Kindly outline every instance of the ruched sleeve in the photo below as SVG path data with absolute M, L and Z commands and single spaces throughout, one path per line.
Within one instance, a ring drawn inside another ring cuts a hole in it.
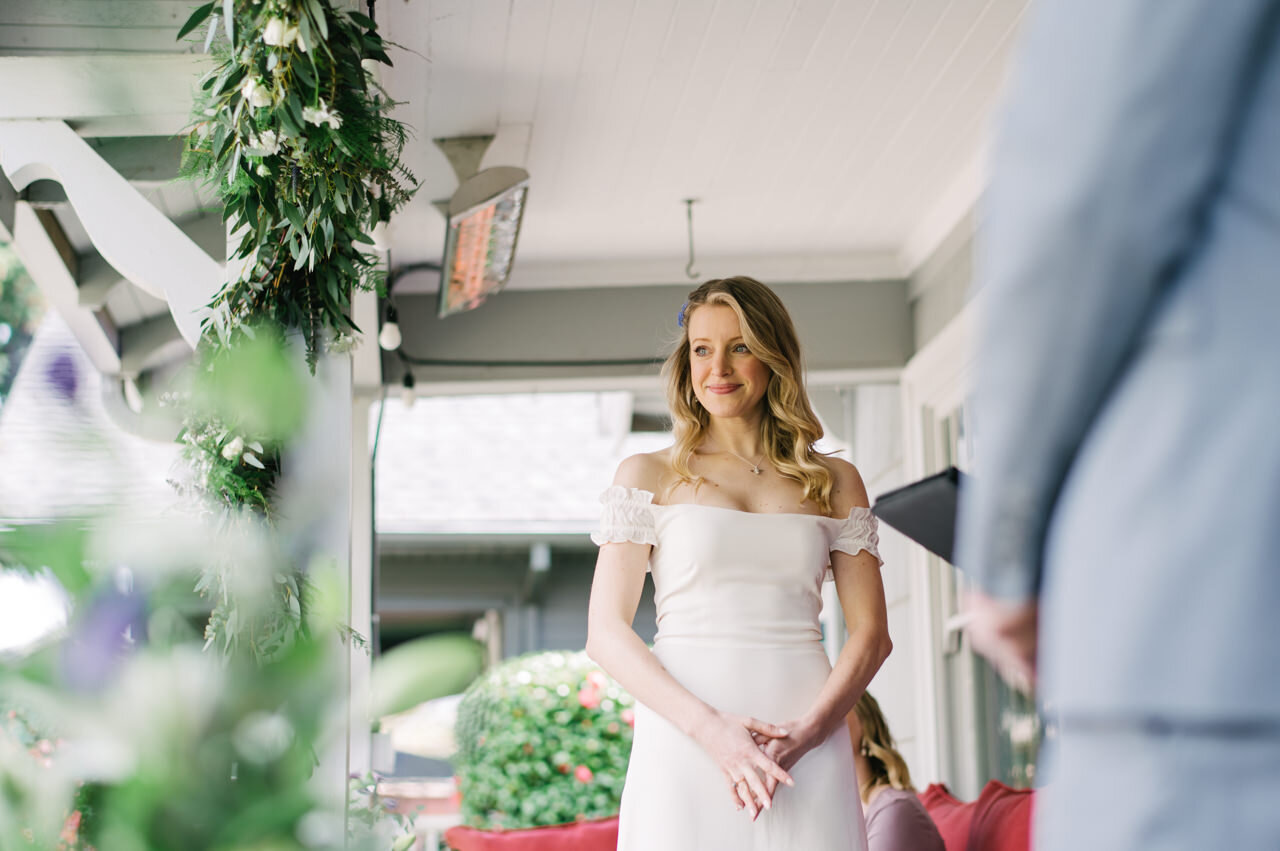
M 615 485 L 607 489 L 599 498 L 603 506 L 599 526 L 590 536 L 595 544 L 630 542 L 653 545 L 658 544 L 653 506 L 654 494 L 645 490 Z
M 878 551 L 878 520 L 867 507 L 853 507 L 849 515 L 840 528 L 830 547 L 832 551 L 838 550 L 854 556 L 864 550 L 877 559 L 882 567 L 883 563 Z

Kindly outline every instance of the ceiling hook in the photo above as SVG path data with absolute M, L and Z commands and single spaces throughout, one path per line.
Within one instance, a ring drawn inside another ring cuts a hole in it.
M 687 209 L 688 237 L 688 262 L 685 267 L 685 272 L 688 278 L 692 280 L 696 280 L 700 274 L 695 268 L 695 257 L 693 227 L 693 204 L 698 200 L 693 198 L 683 199 Z

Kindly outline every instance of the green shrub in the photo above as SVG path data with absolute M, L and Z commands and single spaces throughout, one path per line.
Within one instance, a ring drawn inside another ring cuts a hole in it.
M 632 742 L 633 698 L 581 652 L 541 652 L 508 660 L 477 679 L 465 693 L 458 710 L 456 733 L 459 749 L 454 761 L 462 796 L 462 815 L 467 825 L 489 829 L 513 829 L 608 817 L 617 814 Z

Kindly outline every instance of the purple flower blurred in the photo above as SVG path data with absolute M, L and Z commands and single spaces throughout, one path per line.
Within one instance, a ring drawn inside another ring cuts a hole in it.
M 75 402 L 79 379 L 78 370 L 74 360 L 70 354 L 64 352 L 59 354 L 47 364 L 45 372 L 45 383 L 59 395 L 64 402 L 71 403 Z
M 62 646 L 61 667 L 64 682 L 74 690 L 95 691 L 106 685 L 114 676 L 133 644 L 146 641 L 146 602 L 143 596 L 135 592 L 123 593 L 113 589 L 99 595 L 91 601 L 76 622 L 69 640 Z

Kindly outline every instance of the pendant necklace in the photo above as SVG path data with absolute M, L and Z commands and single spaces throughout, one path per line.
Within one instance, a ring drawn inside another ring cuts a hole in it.
M 751 468 L 751 472 L 757 476 L 761 475 L 761 470 L 759 463 L 764 457 L 765 453 L 761 453 L 759 459 L 754 463 L 739 455 L 731 450 L 726 449 L 727 452 L 747 464 Z

